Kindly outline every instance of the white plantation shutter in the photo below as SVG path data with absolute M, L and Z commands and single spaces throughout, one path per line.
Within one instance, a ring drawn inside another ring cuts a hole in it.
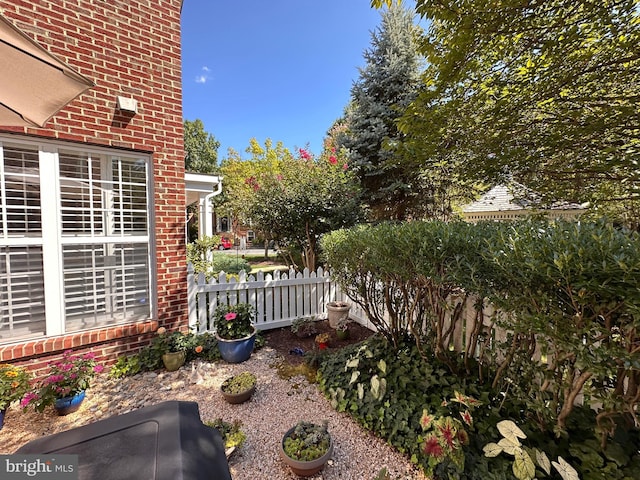
M 48 147 L 46 151 L 27 144 L 3 143 L 0 137 L 0 196 L 2 202 L 0 232 L 0 341 L 77 331 L 147 318 L 151 315 L 150 286 L 149 207 L 150 203 L 148 158 L 114 155 L 104 150 L 93 151 Z
M 2 157 L 0 164 L 0 296 L 0 339 L 17 336 L 26 338 L 43 335 L 45 331 L 45 311 L 42 251 L 41 206 L 39 186 L 39 164 L 38 151 L 32 148 L 3 146 L 0 150 Z

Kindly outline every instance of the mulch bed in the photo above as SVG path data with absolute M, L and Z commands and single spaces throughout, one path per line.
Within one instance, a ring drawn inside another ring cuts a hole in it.
M 298 365 L 304 363 L 304 357 L 299 352 L 310 352 L 317 348 L 315 341 L 315 335 L 305 338 L 301 338 L 291 332 L 291 327 L 284 327 L 282 328 L 264 331 L 262 333 L 266 341 L 266 345 L 272 348 L 282 355 L 287 362 L 292 365 Z M 329 349 L 338 349 L 356 343 L 360 342 L 370 337 L 374 332 L 363 326 L 355 322 L 349 323 L 349 338 L 342 340 L 337 339 L 335 331 L 329 324 L 328 319 L 315 322 L 317 334 L 327 332 L 330 334 Z M 298 348 L 298 353 L 294 353 Z

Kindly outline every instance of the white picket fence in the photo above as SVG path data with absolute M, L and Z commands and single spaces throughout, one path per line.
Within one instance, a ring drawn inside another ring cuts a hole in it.
M 314 273 L 305 268 L 301 273 L 291 269 L 287 272 L 276 271 L 268 274 L 261 272 L 251 275 L 241 272 L 239 278 L 229 277 L 223 272 L 216 278 L 207 281 L 203 274 L 194 274 L 192 266 L 188 266 L 188 289 L 189 325 L 192 330 L 199 333 L 214 330 L 212 316 L 218 305 L 228 304 L 232 305 L 243 302 L 253 305 L 257 313 L 256 327 L 261 331 L 290 325 L 296 318 L 314 316 L 319 319 L 326 318 L 326 303 L 333 301 L 348 301 L 336 283 L 332 281 L 329 272 L 320 267 Z M 366 326 L 370 326 L 361 309 L 354 304 L 350 312 L 350 318 Z

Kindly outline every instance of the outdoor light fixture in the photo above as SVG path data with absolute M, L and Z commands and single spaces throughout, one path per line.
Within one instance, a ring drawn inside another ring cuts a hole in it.
M 117 96 L 117 108 L 124 112 L 136 114 L 137 112 L 137 100 L 132 98 L 128 98 L 121 96 Z

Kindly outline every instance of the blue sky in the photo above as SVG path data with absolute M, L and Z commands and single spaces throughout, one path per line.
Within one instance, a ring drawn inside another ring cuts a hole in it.
M 370 8 L 370 0 L 248 0 L 241 2 L 214 0 L 184 0 L 182 13 L 183 89 L 184 119 L 193 121 L 200 118 L 206 130 L 220 142 L 219 159 L 226 157 L 229 146 L 248 158 L 244 151 L 253 136 L 261 145 L 269 137 L 273 142 L 280 141 L 291 150 L 309 145 L 314 154 L 320 153 L 324 136 L 333 121 L 340 117 L 350 98 L 350 88 L 359 75 L 358 67 L 365 67 L 363 52 L 371 46 L 371 32 L 380 25 L 381 11 Z

